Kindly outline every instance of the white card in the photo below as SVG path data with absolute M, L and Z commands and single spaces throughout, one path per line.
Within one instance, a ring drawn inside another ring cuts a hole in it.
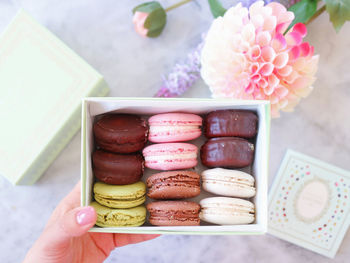
M 269 193 L 269 213 L 268 232 L 273 235 L 290 242 L 326 256 L 333 258 L 335 255 L 340 245 L 350 223 L 350 172 L 341 169 L 321 161 L 293 151 L 288 150 L 272 186 Z

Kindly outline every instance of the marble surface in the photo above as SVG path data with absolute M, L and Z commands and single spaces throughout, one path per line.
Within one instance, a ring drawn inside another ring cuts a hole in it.
M 58 0 L 0 0 L 0 30 L 4 29 L 6 25 L 19 8 L 23 8 L 29 12 L 104 75 L 111 89 L 110 96 L 153 96 L 160 84 L 162 74 L 167 73 L 177 61 L 181 61 L 198 42 L 201 34 L 208 28 L 212 20 L 206 1 L 200 0 L 168 13 L 168 24 L 162 36 L 156 39 L 144 39 L 135 34 L 131 21 L 131 8 L 142 1 L 88 0 L 62 1 Z M 350 76 L 349 72 L 350 62 L 350 23 L 346 24 L 339 34 L 335 33 L 329 22 L 328 15 L 324 14 L 309 26 L 308 40 L 315 46 L 316 53 L 321 55 L 315 88 L 310 97 L 302 101 L 292 114 L 283 114 L 281 118 L 273 120 L 271 132 L 270 183 L 272 182 L 286 149 L 291 148 L 344 168 L 350 170 L 350 138 L 349 134 Z M 12 186 L 4 178 L 0 178 L 0 220 L 1 224 L 0 241 L 0 262 L 19 262 L 42 230 L 54 207 L 70 190 L 79 179 L 80 169 L 80 134 L 77 134 L 69 144 L 34 186 Z M 262 236 L 183 236 L 163 236 L 148 242 L 116 249 L 106 262 L 277 262 L 329 262 L 327 258 L 268 235 Z M 350 233 L 347 233 L 334 262 L 348 262 L 350 255 Z M 204 83 L 200 82 L 183 97 L 209 97 L 210 93 Z M 176 0 L 162 1 L 166 7 Z

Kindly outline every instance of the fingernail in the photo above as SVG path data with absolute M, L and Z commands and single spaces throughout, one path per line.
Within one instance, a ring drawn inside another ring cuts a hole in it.
M 95 217 L 95 212 L 93 208 L 88 206 L 88 207 L 83 208 L 83 210 L 79 211 L 76 216 L 77 223 L 82 226 L 92 223 Z

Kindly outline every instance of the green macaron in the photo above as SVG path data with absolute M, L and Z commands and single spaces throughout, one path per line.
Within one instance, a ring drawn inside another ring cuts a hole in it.
M 94 208 L 97 214 L 97 218 L 96 225 L 102 227 L 131 227 L 140 226 L 145 223 L 146 215 L 146 208 L 142 205 L 136 207 L 125 209 L 115 209 L 103 206 L 96 202 L 92 202 L 90 205 Z
M 94 191 L 94 196 L 96 201 L 100 204 L 107 207 L 114 208 L 129 208 L 138 206 L 144 203 L 146 199 L 145 195 L 146 193 L 146 186 L 143 182 L 139 181 L 139 182 L 133 184 L 125 185 L 111 185 L 100 182 L 95 183 L 93 191 Z

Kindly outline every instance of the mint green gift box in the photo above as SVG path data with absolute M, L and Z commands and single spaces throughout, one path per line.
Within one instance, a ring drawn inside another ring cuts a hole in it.
M 0 174 L 4 176 L 14 184 L 33 184 L 42 174 L 79 129 L 81 121 L 81 99 L 90 96 L 105 96 L 108 92 L 108 88 L 102 76 L 43 26 L 39 25 L 34 19 L 21 9 L 15 17 L 3 34 L 0 39 L 0 120 L 1 124 L 0 141 Z

